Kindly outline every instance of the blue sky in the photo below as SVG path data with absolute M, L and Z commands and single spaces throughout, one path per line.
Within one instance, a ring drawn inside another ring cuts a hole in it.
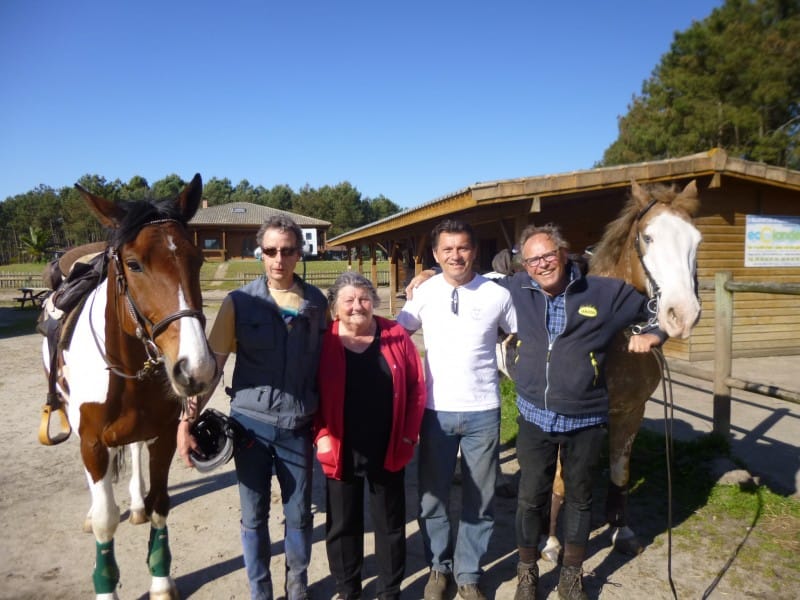
M 480 181 L 540 175 L 591 168 L 617 136 L 617 121 L 668 49 L 675 33 L 708 16 L 723 0 L 641 0 L 549 2 L 530 0 L 459 1 L 315 0 L 271 1 L 161 0 L 1 0 L 0 19 L 0 200 L 43 184 L 60 189 L 88 173 L 125 181 L 138 174 L 152 183 L 173 172 L 188 181 L 194 173 L 264 186 L 318 187 L 348 181 L 366 197 L 386 196 L 403 207 L 415 206 Z

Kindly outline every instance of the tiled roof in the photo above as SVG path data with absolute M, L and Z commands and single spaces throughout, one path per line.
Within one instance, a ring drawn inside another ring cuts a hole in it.
M 267 218 L 277 215 L 285 215 L 289 217 L 302 227 L 330 227 L 330 222 L 274 208 L 247 202 L 235 202 L 198 209 L 188 225 L 249 225 L 260 226 Z

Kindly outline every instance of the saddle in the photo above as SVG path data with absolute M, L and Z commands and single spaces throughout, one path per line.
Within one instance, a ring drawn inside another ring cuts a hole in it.
M 46 402 L 43 407 L 38 434 L 39 442 L 44 445 L 56 445 L 68 439 L 71 433 L 71 427 L 64 409 L 64 400 L 58 392 L 57 383 L 59 369 L 58 362 L 61 353 L 69 344 L 80 310 L 89 294 L 100 283 L 107 273 L 107 257 L 105 251 L 107 244 L 103 242 L 80 246 L 68 252 L 57 261 L 51 262 L 48 268 L 48 281 L 54 290 L 45 302 L 37 323 L 37 330 L 47 338 L 50 364 Z M 55 435 L 51 435 L 51 419 L 55 413 L 59 416 L 59 430 Z

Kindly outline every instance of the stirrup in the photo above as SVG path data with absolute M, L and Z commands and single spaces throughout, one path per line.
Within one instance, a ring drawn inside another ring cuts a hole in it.
M 62 405 L 56 408 L 51 407 L 49 404 L 45 404 L 42 409 L 42 414 L 38 434 L 38 439 L 41 444 L 48 446 L 60 444 L 68 439 L 72 431 L 69 421 Z M 60 430 L 55 436 L 51 437 L 50 432 L 50 425 L 53 412 L 57 413 L 60 417 Z

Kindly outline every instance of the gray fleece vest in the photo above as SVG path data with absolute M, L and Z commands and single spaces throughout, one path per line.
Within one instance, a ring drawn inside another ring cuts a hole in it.
M 291 318 L 291 327 L 287 326 L 279 308 L 269 293 L 265 278 L 261 277 L 231 293 L 235 309 L 236 360 L 231 387 L 226 390 L 232 398 L 232 410 L 271 425 L 288 429 L 296 429 L 309 425 L 318 407 L 318 396 L 316 378 L 322 336 L 326 324 L 325 313 L 327 302 L 320 290 L 299 280 L 303 290 L 304 299 L 296 317 Z

